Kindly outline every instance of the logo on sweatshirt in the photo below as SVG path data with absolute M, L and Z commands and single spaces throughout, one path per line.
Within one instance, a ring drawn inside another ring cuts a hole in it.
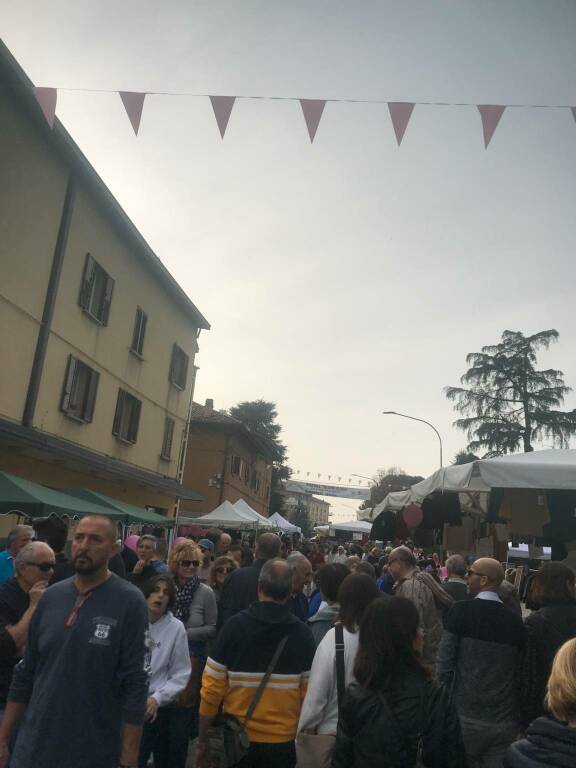
M 110 630 L 110 626 L 107 624 L 97 624 L 94 634 L 94 637 L 100 640 L 104 640 L 108 638 Z

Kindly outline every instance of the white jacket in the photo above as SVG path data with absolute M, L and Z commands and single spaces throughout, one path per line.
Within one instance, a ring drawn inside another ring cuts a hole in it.
M 191 673 L 191 666 L 186 631 L 181 621 L 176 619 L 169 610 L 161 619 L 149 625 L 149 639 L 151 655 L 151 674 L 149 684 L 149 696 L 153 696 L 159 706 L 165 706 L 175 699 L 178 694 L 186 687 Z
M 318 646 L 312 665 L 307 691 L 302 706 L 298 727 L 298 731 L 315 731 L 322 734 L 336 734 L 338 718 L 337 685 L 336 680 L 335 645 L 335 631 L 333 627 L 326 634 Z M 345 682 L 346 688 L 353 680 L 353 669 L 358 646 L 358 633 L 351 633 L 344 628 L 344 652 Z

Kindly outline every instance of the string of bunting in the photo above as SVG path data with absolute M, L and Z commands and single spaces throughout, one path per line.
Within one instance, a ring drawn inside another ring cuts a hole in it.
M 511 108 L 540 109 L 562 109 L 571 111 L 572 115 L 576 121 L 576 106 L 566 105 L 524 104 L 509 104 L 505 105 L 423 101 L 419 102 L 404 102 L 362 99 L 304 99 L 292 97 L 270 96 L 225 96 L 191 93 L 147 92 L 117 91 L 97 89 L 34 87 L 34 94 L 50 127 L 53 127 L 56 112 L 58 91 L 77 91 L 103 93 L 118 93 L 135 134 L 138 135 L 146 96 L 164 96 L 209 98 L 213 109 L 217 125 L 222 139 L 224 138 L 231 114 L 236 100 L 240 99 L 282 101 L 296 101 L 300 104 L 311 143 L 314 141 L 326 104 L 331 102 L 348 103 L 387 104 L 398 147 L 402 142 L 409 122 L 416 106 L 465 107 L 475 107 L 480 114 L 485 148 L 487 148 L 506 109 Z

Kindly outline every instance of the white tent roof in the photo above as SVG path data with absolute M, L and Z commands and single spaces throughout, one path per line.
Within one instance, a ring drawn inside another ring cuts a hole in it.
M 269 519 L 261 515 L 255 510 L 243 499 L 240 499 L 232 506 L 242 514 L 257 522 L 260 527 L 271 527 Z
M 268 521 L 278 528 L 282 531 L 288 533 L 301 533 L 301 528 L 291 523 L 278 513 L 276 512 L 268 518 Z
M 466 464 L 439 469 L 429 477 L 405 491 L 388 494 L 385 498 L 373 511 L 373 520 L 380 512 L 389 510 L 396 511 L 413 502 L 420 502 L 433 492 L 442 490 L 459 492 L 472 491 L 488 492 L 493 488 L 511 488 L 561 490 L 576 490 L 576 449 L 552 449 L 479 460 Z
M 254 529 L 256 526 L 256 520 L 240 511 L 228 501 L 226 500 L 210 513 L 197 518 L 179 517 L 178 521 L 180 525 L 199 525 L 203 527 L 226 527 L 234 529 Z
M 337 522 L 330 523 L 329 525 L 317 526 L 314 530 L 323 531 L 330 531 L 331 534 L 334 530 L 362 533 L 370 533 L 372 525 L 370 522 L 359 521 L 357 520 L 351 520 L 353 521 Z

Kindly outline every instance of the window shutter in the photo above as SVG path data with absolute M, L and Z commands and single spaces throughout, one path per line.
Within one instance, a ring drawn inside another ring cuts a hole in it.
M 87 253 L 80 292 L 79 299 L 79 304 L 83 309 L 88 310 L 90 303 L 90 299 L 92 291 L 94 276 L 94 271 L 95 262 L 89 253 Z
M 71 355 L 69 355 L 61 402 L 61 410 L 67 412 L 70 408 L 71 399 L 74 381 L 77 365 L 77 360 Z
M 130 418 L 129 431 L 127 438 L 130 442 L 135 443 L 137 439 L 138 434 L 139 424 L 141 409 L 141 401 L 133 397 L 133 406 L 131 410 Z
M 177 346 L 174 342 L 173 346 L 171 359 L 169 373 L 169 381 L 172 383 L 176 383 L 175 376 L 176 363 L 177 351 Z
M 140 325 L 139 334 L 138 345 L 137 352 L 142 355 L 144 342 L 147 323 L 147 315 L 140 309 Z
M 92 369 L 88 388 L 84 418 L 86 422 L 92 422 L 99 379 L 99 373 Z
M 112 434 L 117 437 L 120 437 L 120 431 L 122 419 L 122 415 L 124 410 L 125 398 L 125 391 L 119 388 L 117 402 L 115 414 L 113 424 L 112 430 Z
M 173 419 L 166 417 L 165 424 L 164 437 L 161 456 L 166 459 L 170 459 L 171 455 L 174 429 L 175 423 Z
M 101 322 L 105 325 L 109 324 L 108 323 L 109 314 L 113 290 L 115 281 L 108 275 L 106 277 L 106 285 L 103 303 L 102 308 L 101 318 Z
M 182 358 L 181 373 L 180 386 L 184 389 L 186 388 L 187 376 L 189 360 L 188 356 L 181 350 L 180 352 Z

